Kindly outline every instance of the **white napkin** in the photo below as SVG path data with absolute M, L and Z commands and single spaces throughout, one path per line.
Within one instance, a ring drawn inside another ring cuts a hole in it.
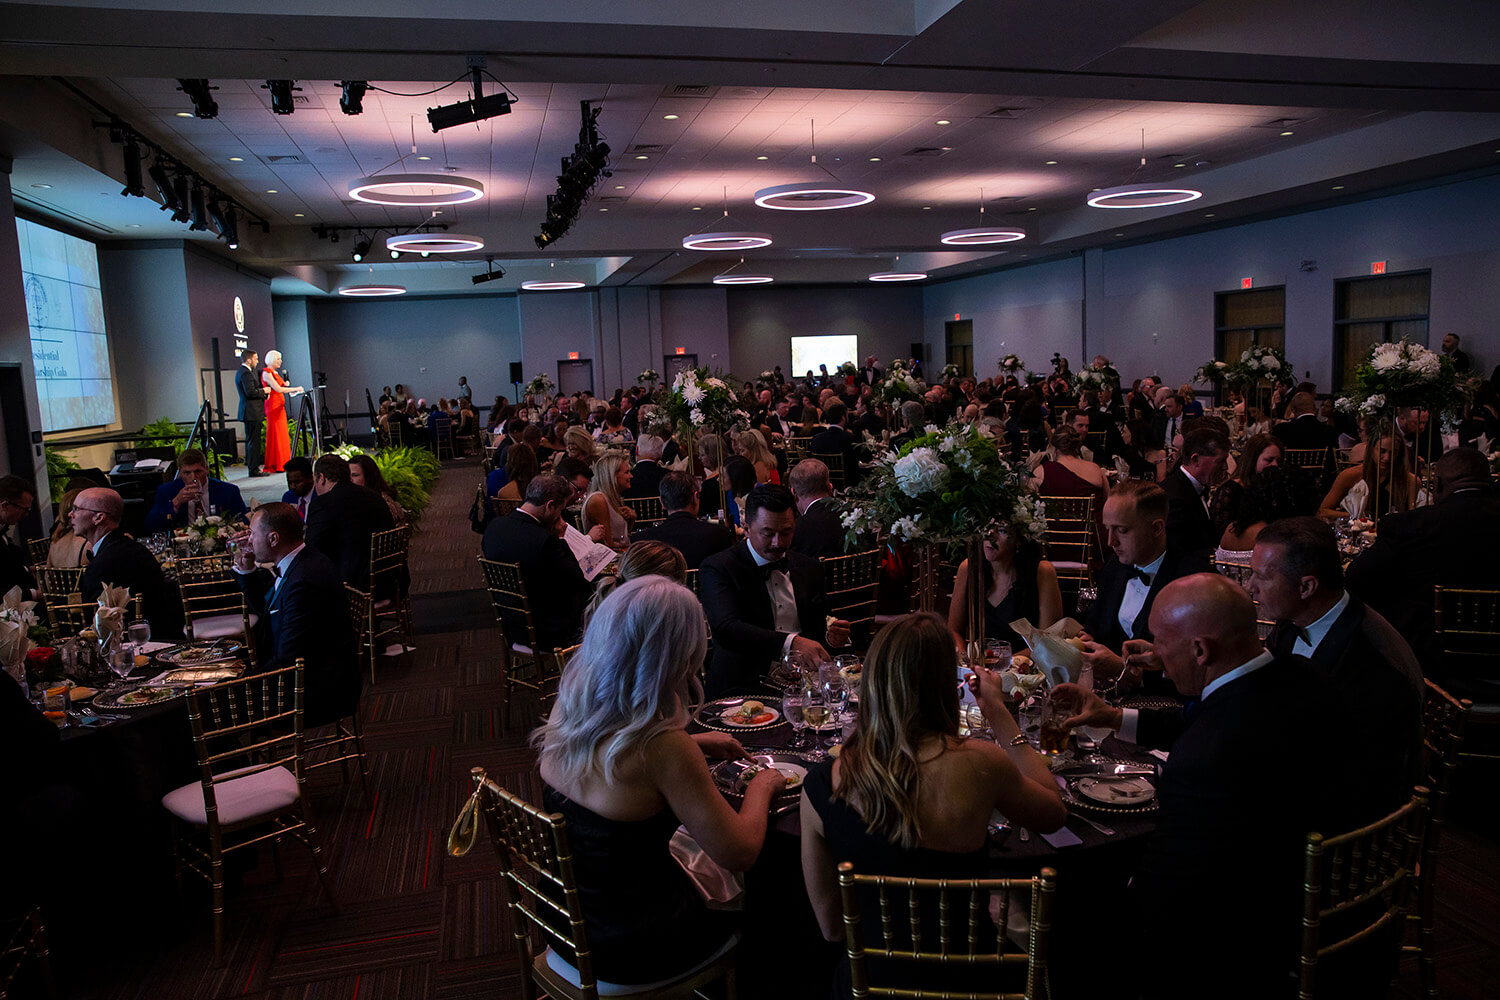
M 744 908 L 744 880 L 742 874 L 730 871 L 714 862 L 684 827 L 679 827 L 674 833 L 669 843 L 669 851 L 692 882 L 709 909 L 738 911 Z
M 1054 686 L 1060 683 L 1077 680 L 1084 664 L 1082 652 L 1064 640 L 1083 633 L 1083 627 L 1073 618 L 1064 618 L 1045 630 L 1036 628 L 1028 619 L 1023 618 L 1010 623 L 1010 627 L 1026 642 L 1031 651 L 1034 664 L 1047 676 L 1049 685 Z

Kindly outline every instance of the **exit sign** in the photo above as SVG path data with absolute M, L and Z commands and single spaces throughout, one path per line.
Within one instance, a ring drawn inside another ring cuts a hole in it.
M 579 352 L 575 351 L 568 352 L 568 360 L 579 360 Z
M 675 354 L 679 356 L 685 355 L 685 347 L 675 347 Z
M 1248 289 L 1252 288 L 1253 280 L 1251 277 L 1243 277 L 1241 280 L 1241 289 Z
M 1371 273 L 1377 275 L 1386 273 L 1386 261 L 1374 261 L 1371 266 Z
M 954 316 L 954 320 L 955 322 L 960 321 L 961 317 L 960 313 L 955 313 Z

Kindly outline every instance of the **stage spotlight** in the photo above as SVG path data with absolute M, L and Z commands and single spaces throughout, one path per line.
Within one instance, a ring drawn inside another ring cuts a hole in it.
M 492 258 L 487 258 L 487 271 L 483 273 L 474 275 L 470 278 L 473 284 L 479 284 L 499 279 L 504 277 L 506 273 L 503 268 L 496 267 Z
M 186 174 L 180 174 L 173 180 L 173 187 L 175 202 L 175 207 L 171 217 L 173 221 L 182 222 L 189 222 L 192 218 L 188 186 L 188 179 Z
M 482 95 L 482 69 L 478 66 L 471 68 L 473 88 L 471 99 L 450 105 L 428 109 L 427 116 L 432 129 L 435 133 L 443 129 L 476 122 L 511 113 L 511 98 L 505 93 L 486 96 Z
M 355 245 L 352 255 L 353 262 L 361 262 L 368 253 L 371 247 L 371 241 L 368 239 L 360 239 Z
M 125 177 L 125 186 L 120 193 L 125 196 L 145 197 L 140 148 L 132 138 L 125 142 L 123 153 L 123 169 Z
M 271 106 L 273 113 L 280 115 L 291 115 L 295 109 L 292 93 L 302 89 L 294 86 L 295 80 L 267 80 L 261 89 L 269 89 L 271 97 Z
M 196 184 L 192 187 L 189 205 L 190 224 L 189 231 L 206 231 L 208 227 L 208 216 L 205 205 L 204 193 L 201 185 Z
M 163 162 L 159 158 L 154 160 L 147 172 L 156 187 L 161 205 L 163 210 L 176 211 L 178 206 L 176 199 L 176 193 L 173 187 L 171 178 Z
M 202 119 L 214 119 L 218 113 L 218 106 L 212 97 L 211 91 L 217 88 L 211 86 L 207 79 L 186 79 L 178 78 L 179 88 L 192 101 L 195 115 Z
M 357 115 L 363 112 L 362 101 L 369 84 L 365 81 L 341 80 L 342 95 L 338 104 L 345 115 Z

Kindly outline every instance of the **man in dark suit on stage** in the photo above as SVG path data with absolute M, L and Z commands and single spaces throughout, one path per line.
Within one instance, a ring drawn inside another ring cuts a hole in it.
M 789 472 L 788 483 L 796 500 L 798 515 L 790 551 L 817 558 L 845 555 L 845 532 L 840 518 L 835 509 L 827 466 L 821 460 L 809 458 L 801 461 Z
M 481 545 L 483 557 L 492 561 L 519 564 L 527 589 L 538 645 L 543 649 L 565 648 L 576 643 L 582 624 L 582 612 L 592 590 L 567 543 L 561 538 L 562 512 L 577 495 L 573 485 L 558 475 L 538 475 L 529 482 L 523 503 L 507 517 L 493 519 L 486 528 Z M 525 643 L 527 634 L 523 621 L 506 621 L 506 632 L 511 641 Z
M 198 517 L 211 513 L 231 518 L 248 513 L 248 508 L 237 486 L 210 476 L 206 457 L 202 451 L 192 447 L 181 452 L 177 459 L 178 477 L 157 488 L 152 507 L 145 518 L 145 531 L 152 533 L 184 527 Z
M 1224 478 L 1229 455 L 1229 440 L 1223 432 L 1213 427 L 1195 426 L 1184 436 L 1180 463 L 1161 483 L 1169 501 L 1167 532 L 1174 546 L 1209 557 L 1218 546 L 1222 533 L 1211 517 L 1207 504 L 1208 492 Z
M 860 477 L 859 456 L 854 437 L 843 425 L 848 410 L 842 402 L 833 401 L 824 410 L 822 416 L 827 428 L 810 437 L 808 451 L 817 455 L 841 456 L 843 481 L 844 486 L 856 486 Z
M 745 541 L 702 562 L 698 587 L 712 633 L 714 650 L 705 688 L 710 698 L 729 691 L 753 690 L 768 667 L 792 649 L 826 660 L 825 640 L 837 648 L 848 641 L 848 622 L 826 623 L 827 606 L 822 569 L 817 560 L 789 551 L 795 527 L 795 500 L 786 486 L 758 485 L 744 498 Z
M 239 419 L 244 426 L 245 438 L 245 460 L 249 475 L 253 477 L 261 476 L 265 411 L 264 404 L 266 392 L 261 382 L 258 366 L 259 360 L 257 352 L 248 349 L 242 357 L 242 363 L 236 374 L 236 386 L 239 396 Z
M 340 456 L 330 453 L 319 457 L 313 465 L 313 482 L 317 497 L 308 507 L 305 535 L 306 543 L 322 552 L 337 567 L 342 581 L 363 591 L 369 590 L 371 536 L 376 533 L 393 529 L 394 523 L 389 508 L 382 498 L 373 491 L 351 483 L 348 462 Z
M 274 501 L 259 507 L 252 516 L 250 529 L 239 536 L 234 566 L 249 609 L 258 616 L 256 631 L 258 669 L 268 671 L 293 665 L 299 657 L 304 661 L 305 723 L 310 727 L 327 725 L 356 712 L 362 684 L 355 630 L 351 621 L 345 590 L 335 565 L 320 552 L 304 543 L 304 525 L 294 506 Z M 270 570 L 256 568 L 257 563 L 273 566 Z
M 642 530 L 634 536 L 634 540 L 656 540 L 672 545 L 682 553 L 689 569 L 698 569 L 703 560 L 730 547 L 736 541 L 733 531 L 721 523 L 700 521 L 699 491 L 694 477 L 684 472 L 669 472 L 661 479 L 659 495 L 667 512 L 666 519 Z
M 181 636 L 184 629 L 180 596 L 166 582 L 158 562 L 148 549 L 119 530 L 124 508 L 123 500 L 115 490 L 106 488 L 92 488 L 79 492 L 70 515 L 74 534 L 84 538 L 92 553 L 92 558 L 80 579 L 80 594 L 87 603 L 97 601 L 104 584 L 127 588 L 133 597 L 143 598 L 143 614 L 151 624 L 153 639 L 170 640 Z M 127 612 L 127 619 L 134 615 L 132 610 Z

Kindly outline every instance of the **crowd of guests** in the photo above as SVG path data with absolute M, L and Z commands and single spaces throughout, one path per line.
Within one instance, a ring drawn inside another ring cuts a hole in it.
M 466 444 L 477 439 L 483 422 L 472 398 L 472 390 L 465 377 L 460 377 L 455 397 L 441 397 L 430 405 L 425 398 L 414 397 L 403 383 L 384 387 L 377 403 L 377 410 L 374 416 L 374 429 L 381 444 L 413 444 L 426 446 L 436 442 L 450 442 L 456 455 L 463 454 Z

